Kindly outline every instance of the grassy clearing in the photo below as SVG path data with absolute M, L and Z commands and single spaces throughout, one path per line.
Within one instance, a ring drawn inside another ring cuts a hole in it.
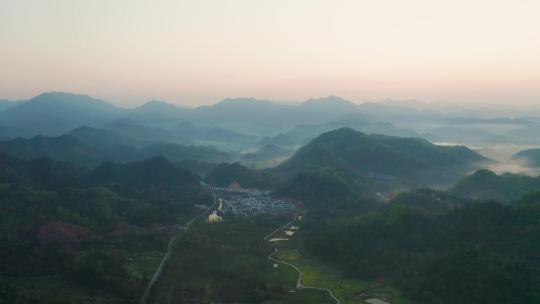
M 275 284 L 281 284 L 285 287 L 289 289 L 294 289 L 296 285 L 297 277 L 297 273 L 292 268 L 269 260 L 267 264 L 266 271 L 264 275 L 264 280 L 270 283 Z M 273 266 L 277 264 L 277 267 Z
M 334 303 L 324 292 L 311 290 L 296 290 L 296 283 L 298 275 L 297 272 L 290 267 L 269 260 L 267 264 L 267 268 L 263 278 L 267 283 L 276 286 L 282 286 L 282 291 L 280 294 L 280 299 L 278 300 L 264 302 L 264 304 L 304 304 L 302 303 L 311 304 L 323 304 L 327 303 L 332 304 Z M 277 267 L 273 266 L 277 264 Z
M 140 279 L 145 277 L 149 279 L 153 276 L 161 260 L 163 253 L 155 251 L 150 251 L 131 257 L 132 260 L 128 262 L 127 266 L 127 270 L 129 275 Z
M 291 249 L 281 249 L 276 256 L 277 259 L 288 262 L 297 266 L 303 273 L 302 284 L 304 285 L 331 289 L 340 300 L 342 304 L 364 304 L 365 302 L 357 296 L 369 290 L 373 295 L 378 295 L 394 304 L 410 304 L 398 291 L 388 286 L 385 286 L 375 282 L 368 282 L 346 277 L 334 269 L 323 264 L 315 260 L 304 257 L 297 250 Z

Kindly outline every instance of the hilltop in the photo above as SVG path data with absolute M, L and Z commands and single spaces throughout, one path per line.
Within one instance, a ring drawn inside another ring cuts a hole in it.
M 435 145 L 425 140 L 417 138 L 407 138 L 379 135 L 370 135 L 348 128 L 343 128 L 322 134 L 300 149 L 288 160 L 275 169 L 287 172 L 297 172 L 315 170 L 326 167 L 341 167 L 379 180 L 398 180 L 408 183 L 421 183 L 426 184 L 447 183 L 453 181 L 472 169 L 480 167 L 489 160 L 477 153 L 463 146 L 448 147 Z

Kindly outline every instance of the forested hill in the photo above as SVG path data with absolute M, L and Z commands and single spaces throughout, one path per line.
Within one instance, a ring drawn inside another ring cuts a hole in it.
M 124 164 L 119 164 L 108 162 L 104 163 L 93 170 L 86 176 L 86 181 L 91 184 L 101 184 L 105 185 L 112 184 L 117 184 L 140 188 L 157 187 L 169 187 L 180 186 L 188 184 L 196 184 L 200 181 L 200 177 L 189 171 L 178 167 L 163 157 L 159 156 L 135 162 Z
M 299 150 L 287 161 L 279 166 L 277 170 L 292 172 L 297 172 L 315 170 L 326 167 L 340 167 L 378 179 L 396 179 L 408 182 L 426 184 L 449 183 L 459 178 L 472 169 L 480 167 L 490 161 L 479 154 L 463 146 L 438 146 L 424 140 L 416 138 L 404 138 L 380 135 L 367 135 L 349 128 L 342 128 L 321 135 Z
M 0 154 L 0 278 L 0 303 L 83 303 L 74 299 L 99 294 L 105 303 L 130 303 L 137 302 L 160 259 L 155 255 L 165 249 L 176 225 L 183 225 L 189 219 L 202 211 L 194 205 L 211 203 L 211 195 L 201 186 L 199 177 L 161 157 L 150 158 L 138 162 L 121 164 L 106 163 L 90 171 L 86 171 L 72 164 L 45 158 L 22 160 Z M 46 277 L 48 282 L 70 290 L 50 290 L 42 284 L 26 283 L 25 278 L 37 278 Z
M 464 178 L 455 184 L 449 191 L 454 194 L 480 200 L 494 200 L 505 203 L 508 203 L 519 199 L 531 191 L 540 191 L 540 178 L 520 174 L 506 173 L 500 175 L 488 170 L 478 170 L 473 174 Z
M 540 149 L 528 149 L 519 152 L 512 156 L 512 161 L 516 162 L 520 162 L 527 166 L 536 168 L 540 166 Z
M 309 252 L 338 267 L 348 275 L 366 280 L 376 279 L 396 285 L 411 298 L 423 303 L 458 304 L 481 303 L 540 303 L 540 267 L 540 233 L 538 222 L 540 215 L 540 204 L 534 203 L 506 206 L 494 203 L 470 204 L 444 212 L 439 208 L 416 206 L 400 203 L 392 203 L 387 207 L 372 213 L 332 221 L 325 226 L 318 222 L 303 224 L 310 230 L 304 231 Z

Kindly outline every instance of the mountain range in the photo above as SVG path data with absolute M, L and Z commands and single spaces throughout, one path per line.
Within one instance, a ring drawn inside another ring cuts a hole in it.
M 2 125 L 19 129 L 26 133 L 37 135 L 58 136 L 80 126 L 98 127 L 126 113 L 125 109 L 118 108 L 107 102 L 84 95 L 80 95 L 54 92 L 56 93 L 45 93 L 37 96 L 23 103 L 0 112 L 0 125 Z
M 134 303 L 140 300 L 152 276 L 166 266 L 149 298 L 151 303 L 164 301 L 254 303 L 324 303 L 330 300 L 325 293 L 293 292 L 298 282 L 281 262 L 269 267 L 268 259 L 274 257 L 306 268 L 305 280 L 320 280 L 343 301 L 386 300 L 393 303 L 477 303 L 538 303 L 540 280 L 540 226 L 540 178 L 510 173 L 498 174 L 484 168 L 500 164 L 463 145 L 450 145 L 448 141 L 498 148 L 498 144 L 523 143 L 533 138 L 540 121 L 529 118 L 456 116 L 390 102 L 355 104 L 336 96 L 309 100 L 298 104 L 283 104 L 250 98 L 226 99 L 214 105 L 186 108 L 155 100 L 129 110 L 89 96 L 61 93 L 45 93 L 24 102 L 0 101 L 0 303 Z M 515 154 L 511 162 L 537 168 L 540 163 L 540 150 L 535 148 Z M 235 182 L 252 191 L 222 190 Z M 205 221 L 208 214 L 219 217 L 221 221 Z M 519 130 L 527 130 L 528 137 L 518 137 Z M 433 144 L 428 139 L 447 143 Z
M 179 162 L 189 160 L 216 163 L 231 161 L 233 157 L 226 153 L 218 151 L 210 147 L 200 146 L 189 146 L 171 143 L 160 142 L 152 143 L 143 143 L 120 136 L 112 132 L 85 127 L 74 129 L 69 135 L 50 137 L 40 135 L 30 138 L 17 138 L 0 142 L 0 152 L 22 159 L 31 160 L 46 157 L 60 161 L 69 162 L 87 168 L 93 168 L 106 161 L 121 162 L 128 162 L 156 156 L 164 156 L 175 162 Z
M 251 98 L 229 98 L 212 105 L 191 108 L 178 106 L 162 101 L 153 100 L 135 108 L 122 108 L 105 101 L 88 96 L 61 92 L 42 93 L 30 100 L 13 102 L 0 100 L 0 138 L 31 137 L 36 135 L 57 136 L 65 134 L 76 128 L 84 126 L 115 131 L 122 135 L 145 141 L 165 141 L 183 144 L 213 145 L 224 150 L 244 150 L 272 142 L 258 143 L 265 137 L 271 138 L 284 133 L 288 138 L 285 144 L 291 147 L 303 144 L 320 134 L 341 127 L 350 127 L 369 134 L 381 134 L 397 136 L 419 137 L 434 141 L 478 145 L 513 143 L 518 144 L 531 144 L 540 143 L 540 139 L 537 135 L 540 130 L 539 121 L 536 117 L 480 117 L 460 116 L 455 112 L 445 114 L 432 108 L 424 110 L 393 103 L 371 102 L 356 104 L 336 96 L 312 99 L 296 104 L 284 104 Z

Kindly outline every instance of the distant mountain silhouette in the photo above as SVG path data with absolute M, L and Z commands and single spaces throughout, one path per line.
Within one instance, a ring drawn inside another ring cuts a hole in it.
M 352 112 L 358 111 L 358 105 L 342 98 L 337 96 L 329 96 L 327 97 L 310 99 L 300 104 L 303 109 L 309 109 L 313 111 L 330 111 L 336 113 L 337 115 L 341 115 Z
M 55 93 L 45 93 L 33 98 L 28 101 L 4 111 L 0 112 L 0 125 L 3 125 L 20 129 L 34 135 L 38 134 L 51 136 L 60 135 L 82 125 L 97 127 L 120 116 L 126 111 L 116 107 L 104 101 L 92 98 L 88 96 L 65 93 Z
M 172 117 L 180 115 L 183 111 L 188 109 L 183 109 L 173 104 L 168 103 L 163 101 L 156 100 L 152 100 L 140 106 L 131 110 L 129 114 L 141 113 L 139 114 L 146 113 L 148 114 L 153 113 L 161 115 L 168 115 Z
M 347 114 L 333 121 L 323 124 L 306 124 L 298 125 L 284 134 L 290 138 L 301 143 L 314 138 L 319 135 L 333 130 L 345 127 L 351 128 L 368 134 L 378 134 L 405 137 L 419 137 L 419 134 L 411 130 L 399 128 L 392 124 L 387 122 L 375 122 L 365 118 L 363 118 L 361 114 Z
M 128 138 L 131 138 L 146 142 L 177 142 L 178 138 L 174 134 L 172 131 L 165 129 L 157 127 L 148 126 L 127 118 L 123 118 L 121 119 L 115 120 L 105 124 L 103 128 L 110 131 Z
M 177 162 L 188 160 L 194 160 L 212 163 L 218 163 L 231 161 L 232 157 L 228 154 L 214 149 L 210 147 L 200 146 L 188 146 L 171 143 L 152 143 L 154 144 L 149 144 L 141 148 L 140 150 L 146 157 L 157 156 L 163 156 L 172 161 Z
M 255 151 L 244 154 L 243 159 L 256 160 L 265 160 L 278 157 L 282 157 L 290 154 L 291 152 L 290 151 L 277 146 L 277 145 L 272 144 L 268 144 Z
M 258 135 L 268 134 L 273 130 L 280 130 L 285 128 L 298 118 L 292 106 L 273 103 L 269 101 L 259 100 L 251 98 L 238 98 L 234 99 L 226 99 L 216 104 L 208 106 L 203 106 L 193 109 L 192 121 L 204 124 L 219 126 L 231 130 L 247 134 Z
M 231 161 L 233 157 L 226 153 L 218 151 L 210 147 L 196 146 L 187 146 L 178 144 L 161 142 L 153 143 L 143 143 L 124 137 L 113 132 L 85 127 L 74 129 L 69 135 L 64 135 L 57 137 L 48 137 L 40 135 L 30 138 L 18 138 L 0 142 L 0 152 L 19 158 L 29 160 L 46 157 L 59 161 L 69 162 L 87 168 L 92 168 L 106 161 L 129 162 L 156 156 L 164 156 L 175 162 L 180 162 L 189 160 L 216 163 Z
M 536 148 L 532 149 L 528 149 L 521 151 L 517 153 L 512 156 L 511 161 L 515 162 L 519 162 L 523 165 L 530 167 L 536 168 L 540 167 L 540 149 Z
M 179 137 L 182 133 L 183 123 L 190 123 L 200 127 L 198 142 L 210 137 L 212 140 L 233 138 L 234 144 L 253 141 L 246 136 L 252 135 L 261 136 L 282 133 L 298 125 L 319 125 L 337 121 L 348 114 L 371 118 L 372 122 L 387 121 L 391 118 L 408 119 L 427 118 L 432 119 L 432 113 L 406 108 L 377 104 L 367 104 L 357 105 L 340 97 L 332 96 L 308 100 L 299 104 L 282 104 L 251 98 L 229 98 L 212 105 L 193 108 L 183 108 L 161 101 L 153 100 L 133 109 L 118 108 L 107 102 L 84 95 L 55 92 L 42 94 L 24 102 L 15 105 L 11 102 L 0 102 L 0 125 L 13 129 L 8 132 L 0 129 L 0 135 L 5 137 L 42 135 L 57 136 L 82 126 L 111 129 L 122 135 L 141 140 L 154 141 L 169 141 L 189 144 L 189 138 Z M 11 108 L 1 111 L 3 103 Z M 172 134 L 168 131 L 175 131 L 180 134 Z M 371 134 L 370 130 L 363 130 Z
M 428 110 L 420 110 L 402 106 L 371 102 L 366 102 L 358 105 L 359 112 L 364 116 L 369 117 L 373 120 L 378 121 L 403 122 L 432 121 L 439 121 L 445 117 L 440 113 Z
M 117 134 L 115 132 L 103 129 L 98 129 L 87 127 L 78 127 L 67 134 L 75 138 L 86 145 L 93 147 L 97 151 L 99 152 L 102 158 L 111 161 L 123 162 L 140 160 L 146 157 L 139 149 L 147 143 Z
M 282 148 L 273 144 L 268 144 L 253 152 L 247 153 L 241 157 L 240 162 L 248 166 L 252 166 L 260 168 L 267 167 L 273 167 L 284 159 L 292 155 L 293 151 Z
M 77 139 L 81 142 L 86 144 L 97 148 L 102 147 L 114 145 L 121 145 L 119 144 L 134 146 L 140 146 L 144 143 L 135 139 L 123 136 L 112 131 L 104 129 L 99 129 L 83 126 L 81 126 L 71 131 L 66 135 L 68 135 Z
M 188 122 L 183 122 L 178 124 L 173 128 L 171 130 L 176 137 L 185 141 L 212 142 L 236 144 L 249 144 L 256 141 L 256 137 L 249 135 L 229 130 L 221 127 L 211 126 L 203 126 Z
M 505 143 L 514 142 L 514 139 L 507 136 L 492 133 L 483 129 L 472 126 L 450 125 L 429 130 L 428 133 L 422 135 L 424 138 L 438 142 L 445 142 L 467 144 L 475 145 L 482 144 Z
M 126 117 L 127 118 L 137 123 L 156 127 L 167 128 L 172 128 L 180 121 L 187 119 L 192 109 L 180 108 L 175 105 L 161 101 L 153 100 L 129 111 Z
M 532 122 L 524 118 L 511 118 L 505 117 L 487 118 L 465 117 L 450 117 L 446 119 L 445 118 L 445 122 L 451 124 L 467 125 L 484 124 L 499 124 L 504 125 L 508 124 L 513 125 L 528 125 Z
M 296 144 L 293 139 L 286 135 L 282 133 L 281 133 L 272 137 L 268 136 L 265 137 L 255 145 L 258 147 L 262 147 L 269 144 L 278 146 L 283 148 L 294 147 Z
M 0 112 L 20 105 L 27 101 L 25 100 L 21 100 L 13 101 L 2 99 L 0 99 Z
M 78 140 L 70 136 L 66 135 L 55 137 L 47 137 L 39 135 L 32 138 L 26 139 L 22 138 L 18 138 L 2 142 L 0 142 L 0 152 L 22 159 L 31 160 L 46 157 L 61 161 L 69 162 L 83 166 L 93 166 L 98 164 L 105 160 L 104 156 L 100 154 L 98 150 L 82 143 Z
M 220 187 L 228 187 L 231 183 L 236 182 L 240 184 L 244 188 L 272 189 L 279 182 L 273 175 L 268 172 L 260 170 L 251 170 L 239 163 L 235 163 L 229 164 L 225 163 L 217 166 L 210 171 L 205 177 L 205 181 L 212 185 Z
M 338 97 L 332 96 L 330 97 L 310 100 L 298 105 L 280 104 L 268 101 L 249 98 L 226 99 L 214 105 L 198 107 L 193 110 L 193 116 L 196 121 L 204 123 L 211 123 L 232 130 L 248 134 L 259 135 L 275 134 L 286 130 L 298 124 L 310 124 L 327 122 L 337 118 L 356 109 L 356 105 Z
M 303 119 L 299 119 L 298 122 L 303 124 L 308 123 L 321 123 L 331 121 L 338 118 L 343 115 L 360 112 L 358 105 L 337 96 L 330 96 L 328 97 L 310 99 L 300 104 L 297 110 L 302 113 Z

